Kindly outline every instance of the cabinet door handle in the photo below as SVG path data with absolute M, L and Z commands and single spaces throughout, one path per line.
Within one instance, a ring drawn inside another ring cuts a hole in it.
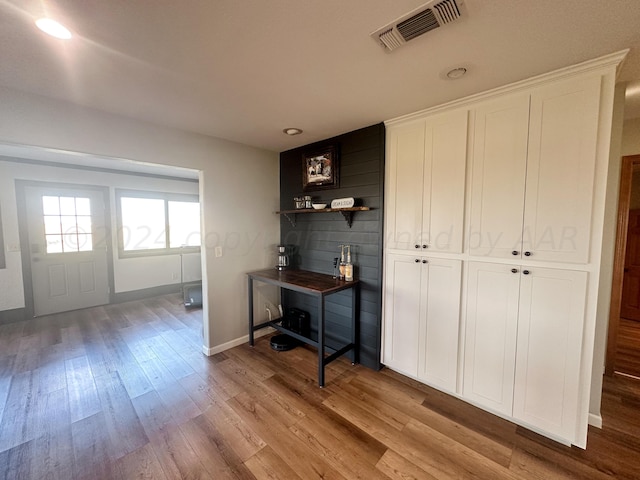
M 526 256 L 530 256 L 533 254 L 529 251 L 525 251 L 524 254 Z
M 421 260 L 416 258 L 415 261 L 415 263 L 419 263 L 420 261 Z
M 511 254 L 515 256 L 519 255 L 519 251 L 513 250 L 515 251 L 510 252 L 513 253 Z
M 529 275 L 530 273 L 530 271 L 528 270 L 523 270 L 522 274 L 523 273 L 525 275 Z
M 417 249 L 421 248 L 420 247 L 420 245 L 416 244 L 415 247 Z
M 423 244 L 422 247 L 424 249 L 428 248 L 428 245 L 427 244 Z
M 428 263 L 429 262 L 425 259 L 423 259 L 422 262 L 424 264 Z
M 515 268 L 512 268 L 511 270 L 512 274 L 513 272 L 514 274 L 518 272 L 519 271 Z

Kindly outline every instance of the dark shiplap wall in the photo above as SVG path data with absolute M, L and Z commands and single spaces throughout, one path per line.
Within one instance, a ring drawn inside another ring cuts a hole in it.
M 330 204 L 332 199 L 344 197 L 355 197 L 359 205 L 371 207 L 371 211 L 354 213 L 353 224 L 350 229 L 342 214 L 336 212 L 312 214 L 297 214 L 295 227 L 283 216 L 281 220 L 281 243 L 288 245 L 293 251 L 292 262 L 299 268 L 333 275 L 333 258 L 339 256 L 341 244 L 351 244 L 356 277 L 361 280 L 360 327 L 360 363 L 376 370 L 380 368 L 380 337 L 381 321 L 383 200 L 385 125 L 379 124 L 316 143 L 280 153 L 280 206 L 282 210 L 294 209 L 293 197 L 305 194 L 311 195 L 315 200 Z M 340 160 L 338 188 L 311 192 L 302 192 L 302 156 L 305 151 L 313 151 L 325 145 L 336 145 Z M 351 306 L 351 293 L 347 291 L 326 298 L 326 335 L 328 346 L 349 343 Z M 311 313 L 312 331 L 316 331 L 316 301 L 308 296 L 286 291 L 283 295 L 283 306 L 298 307 Z

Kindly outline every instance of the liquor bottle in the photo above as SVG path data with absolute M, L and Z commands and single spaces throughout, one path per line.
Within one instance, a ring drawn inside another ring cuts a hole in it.
M 345 259 L 345 250 L 344 245 L 340 245 L 341 249 L 340 263 L 339 266 L 339 279 L 344 281 L 345 277 L 345 268 L 346 264 Z
M 353 266 L 351 258 L 351 246 L 347 244 L 347 254 L 345 268 L 345 281 L 353 281 Z

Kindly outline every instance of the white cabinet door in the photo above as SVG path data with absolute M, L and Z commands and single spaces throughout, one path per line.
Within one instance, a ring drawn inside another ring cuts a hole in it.
M 465 178 L 467 151 L 467 138 L 468 110 L 461 110 L 428 118 L 426 122 L 425 144 L 424 180 L 422 227 L 421 237 L 419 243 L 424 249 L 425 245 L 430 251 L 454 253 L 461 253 L 463 244 L 463 227 L 465 194 Z
M 421 289 L 422 293 L 420 320 L 418 378 L 430 384 L 447 391 L 455 392 L 457 377 L 460 310 L 461 276 L 462 261 L 458 260 L 441 259 L 424 257 L 422 265 Z
M 523 238 L 523 250 L 531 252 L 531 257 L 537 260 L 580 263 L 587 263 L 589 259 L 589 245 L 592 211 L 594 177 L 596 158 L 596 143 L 598 134 L 599 107 L 601 76 L 596 76 L 568 81 L 539 88 L 532 93 Z
M 521 244 L 526 166 L 529 111 L 529 95 L 520 95 L 499 99 L 479 106 L 475 113 L 474 140 L 471 183 L 470 225 L 467 239 L 469 252 L 473 255 L 503 258 L 513 258 L 513 251 L 519 258 L 521 251 Z
M 419 244 L 422 218 L 423 172 L 425 144 L 425 121 L 420 121 L 415 123 L 390 127 L 388 131 L 387 164 L 387 185 L 385 215 L 386 219 L 387 247 L 392 249 L 413 250 L 421 248 Z
M 384 319 L 383 363 L 393 369 L 416 378 L 417 372 L 418 346 L 421 280 L 422 265 L 418 257 L 409 255 L 387 254 L 385 261 Z
M 431 117 L 405 125 L 390 126 L 388 132 L 386 194 L 386 235 L 387 248 L 403 250 L 461 253 L 462 249 L 465 187 L 468 111 L 462 110 Z
M 467 285 L 465 351 L 463 389 L 463 396 L 476 403 L 507 415 L 512 414 L 517 329 L 518 323 L 518 301 L 520 278 L 520 268 L 502 264 L 478 262 L 469 262 L 467 270 Z
M 524 268 L 521 280 L 518 327 L 513 417 L 570 441 L 575 441 L 580 377 L 580 365 L 587 280 L 587 272 L 532 267 L 528 269 Z

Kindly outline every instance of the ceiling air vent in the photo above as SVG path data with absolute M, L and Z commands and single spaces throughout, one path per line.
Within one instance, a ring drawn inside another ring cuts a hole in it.
M 387 51 L 391 51 L 403 45 L 407 42 L 423 34 L 459 19 L 462 15 L 463 0 L 448 0 L 432 1 L 386 25 L 371 34 L 372 38 L 381 44 Z

